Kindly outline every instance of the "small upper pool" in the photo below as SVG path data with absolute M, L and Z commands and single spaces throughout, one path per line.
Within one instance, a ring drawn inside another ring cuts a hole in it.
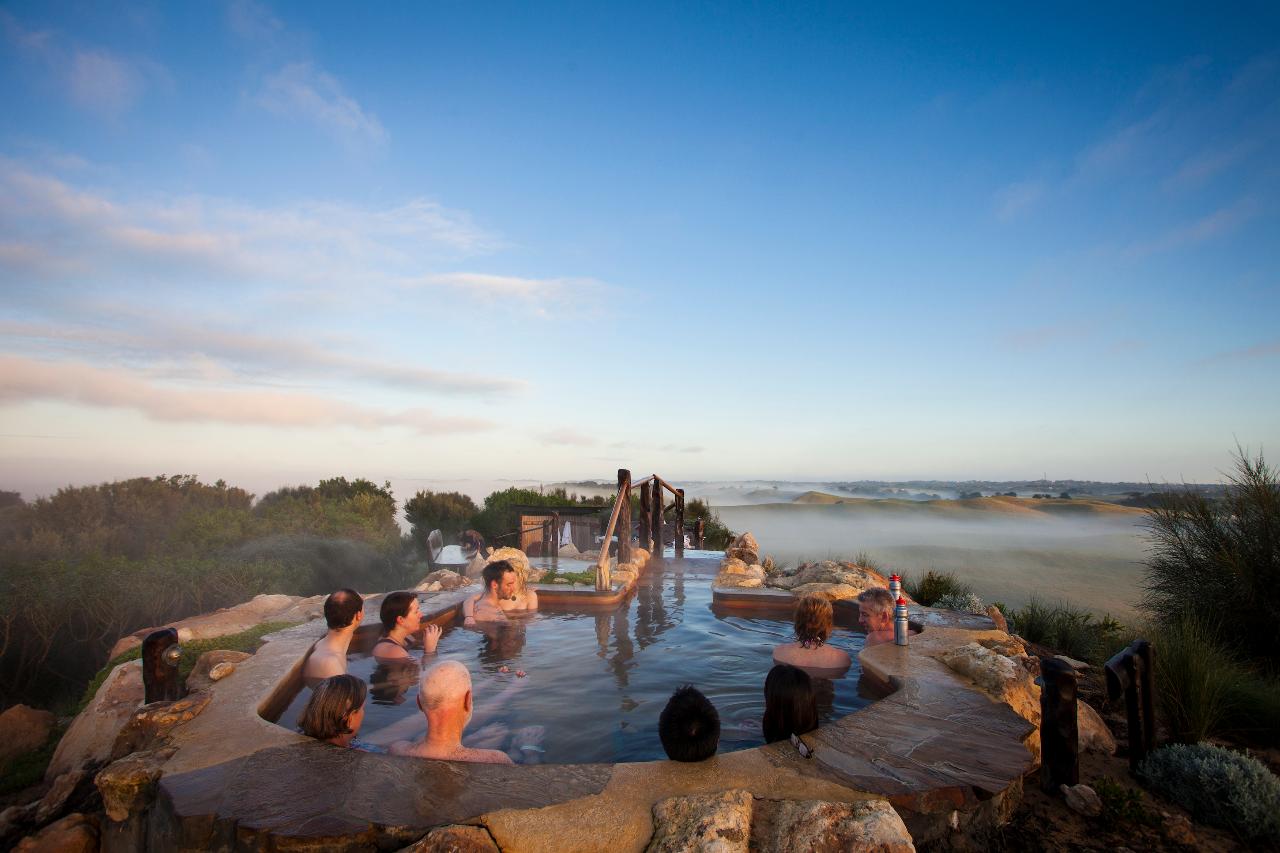
M 711 585 L 716 563 L 668 560 L 651 564 L 632 594 L 611 611 L 569 612 L 547 608 L 532 616 L 477 631 L 454 625 L 446 627 L 436 653 L 427 660 L 456 659 L 467 665 L 473 679 L 475 713 L 464 740 L 467 745 L 504 749 L 519 761 L 557 763 L 625 762 L 665 758 L 657 733 L 658 717 L 674 688 L 691 682 L 717 706 L 721 719 L 720 753 L 762 745 L 763 684 L 775 645 L 794 639 L 790 620 L 782 615 L 757 616 L 726 611 L 713 612 Z M 394 667 L 378 664 L 365 649 L 352 649 L 348 669 L 371 686 L 360 740 L 374 744 L 422 737 L 426 723 L 416 704 L 418 664 Z M 830 643 L 849 652 L 855 663 L 842 678 L 815 678 L 821 723 L 838 718 L 874 701 L 874 695 L 860 684 L 857 656 L 865 637 L 838 626 Z M 311 691 L 303 688 L 278 721 L 292 730 Z

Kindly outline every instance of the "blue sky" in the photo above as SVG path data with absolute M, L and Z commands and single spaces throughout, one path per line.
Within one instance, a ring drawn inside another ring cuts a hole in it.
M 35 495 L 69 483 L 182 470 L 262 488 L 337 473 L 383 478 L 606 478 L 619 465 L 679 478 L 1060 478 L 1217 480 L 1235 443 L 1273 449 L 1280 434 L 1280 331 L 1280 14 L 1273 5 L 1035 9 L 677 4 L 288 4 L 232 3 L 111 5 L 7 2 L 0 6 L 0 384 L 0 461 L 10 487 Z

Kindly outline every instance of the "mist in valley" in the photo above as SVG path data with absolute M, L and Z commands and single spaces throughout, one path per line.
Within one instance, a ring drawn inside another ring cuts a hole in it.
M 917 578 L 929 570 L 952 571 L 987 602 L 1000 601 L 1018 608 L 1033 596 L 1052 602 L 1061 600 L 1122 617 L 1133 617 L 1140 597 L 1146 544 L 1142 513 L 1059 516 L 1005 516 L 995 513 L 975 513 L 966 517 L 947 518 L 925 511 L 880 511 L 876 506 L 775 504 L 756 506 L 717 506 L 721 519 L 735 532 L 751 531 L 760 543 L 762 553 L 793 566 L 802 560 L 851 559 L 860 551 L 869 554 L 886 569 Z

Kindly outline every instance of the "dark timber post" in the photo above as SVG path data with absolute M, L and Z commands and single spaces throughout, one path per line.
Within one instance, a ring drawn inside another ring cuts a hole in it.
M 1077 700 L 1078 677 L 1070 664 L 1055 658 L 1041 660 L 1041 679 L 1043 683 L 1041 690 L 1041 745 L 1042 751 L 1041 774 L 1041 787 L 1046 793 L 1057 794 L 1061 785 L 1075 786 L 1079 781 Z
M 142 645 L 144 696 L 144 703 L 148 704 L 158 701 L 172 701 L 182 698 L 182 687 L 179 677 L 178 665 L 181 657 L 181 650 L 178 644 L 178 632 L 172 628 L 165 628 L 153 632 L 145 638 Z
M 675 501 L 675 529 L 674 554 L 677 559 L 682 559 L 684 555 L 684 532 L 685 528 L 684 507 L 684 501 L 685 497 L 683 489 L 677 489 Z
M 1108 660 L 1105 665 L 1108 699 L 1113 702 L 1123 695 L 1125 700 L 1128 734 L 1128 754 L 1131 771 L 1135 772 L 1138 766 L 1155 744 L 1154 689 L 1154 676 L 1151 672 L 1154 654 L 1149 642 L 1140 638 Z
M 650 480 L 641 484 L 640 491 L 639 543 L 642 548 L 651 549 L 650 532 L 651 515 L 650 504 L 651 487 L 655 484 Z
M 696 520 L 695 535 L 696 547 L 700 550 L 705 549 L 705 520 L 701 518 Z
M 653 540 L 653 555 L 660 559 L 663 555 L 663 487 L 660 481 L 655 477 L 651 494 L 652 519 L 650 532 Z
M 631 529 L 630 496 L 631 475 L 628 469 L 618 469 L 618 495 L 617 500 L 625 502 L 620 512 L 617 527 L 618 544 L 617 557 L 617 566 L 631 561 Z M 608 542 L 603 546 L 608 548 Z
M 1140 639 L 1131 644 L 1141 663 L 1141 709 L 1144 722 L 1143 733 L 1144 752 L 1149 753 L 1155 749 L 1156 724 L 1154 682 L 1154 652 L 1150 641 Z
M 559 513 L 553 511 L 551 524 L 552 526 L 552 532 L 550 545 L 552 549 L 552 559 L 553 565 L 558 565 L 558 554 L 561 544 L 560 540 L 561 530 Z

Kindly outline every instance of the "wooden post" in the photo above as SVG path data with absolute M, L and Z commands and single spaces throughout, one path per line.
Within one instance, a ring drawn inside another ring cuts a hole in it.
M 641 484 L 640 493 L 639 543 L 642 548 L 651 549 L 650 530 L 651 516 L 650 501 L 651 487 L 656 484 L 650 480 Z
M 663 487 L 655 476 L 650 495 L 651 499 L 652 517 L 650 533 L 653 540 L 653 555 L 660 559 L 663 555 L 663 519 L 662 515 L 663 505 Z
M 684 532 L 685 528 L 684 507 L 684 503 L 685 497 L 683 489 L 678 489 L 676 494 L 675 503 L 675 527 L 674 554 L 677 559 L 682 559 L 684 555 Z
M 172 701 L 182 698 L 183 690 L 178 668 L 181 651 L 178 645 L 178 631 L 173 628 L 165 628 L 152 632 L 142 642 L 144 701 L 147 704 L 158 701 Z
M 558 566 L 558 554 L 561 544 L 560 540 L 561 530 L 559 512 L 553 512 L 551 524 L 552 528 L 551 542 L 553 566 Z
M 631 561 L 631 535 L 630 492 L 631 478 L 630 471 L 626 469 L 618 469 L 618 487 L 617 500 L 623 502 L 617 527 L 618 546 L 617 553 L 617 560 L 619 565 Z M 608 548 L 607 541 L 603 547 Z
M 696 521 L 695 536 L 696 546 L 699 550 L 703 550 L 705 547 L 705 519 L 700 518 Z
M 1141 677 L 1140 681 L 1141 697 L 1141 708 L 1143 719 L 1143 743 L 1145 752 L 1149 753 L 1156 748 L 1156 727 L 1154 681 L 1154 652 L 1151 644 L 1148 640 L 1138 639 L 1131 645 L 1141 664 Z
M 1051 657 L 1041 661 L 1041 679 L 1043 683 L 1041 690 L 1041 787 L 1046 793 L 1057 794 L 1061 785 L 1073 786 L 1079 783 L 1077 697 L 1078 683 L 1076 673 L 1069 663 Z

